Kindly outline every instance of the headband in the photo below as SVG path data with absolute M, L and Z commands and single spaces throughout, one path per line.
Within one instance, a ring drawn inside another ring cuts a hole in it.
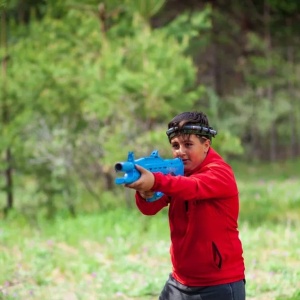
M 185 125 L 181 127 L 172 127 L 167 130 L 166 133 L 170 141 L 174 136 L 175 136 L 179 134 L 194 134 L 204 136 L 208 136 L 210 140 L 212 136 L 214 138 L 217 133 L 218 132 L 211 127 L 205 127 L 201 125 Z

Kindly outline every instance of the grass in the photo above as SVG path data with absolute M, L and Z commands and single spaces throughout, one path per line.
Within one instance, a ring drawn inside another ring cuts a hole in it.
M 27 227 L 3 228 L 1 223 L 1 244 L 0 265 L 3 266 L 0 278 L 2 285 L 2 292 L 5 297 L 15 295 L 16 299 L 132 299 L 149 299 L 148 295 L 155 293 L 156 289 L 165 279 L 164 270 L 169 270 L 167 231 L 163 235 L 160 226 L 167 225 L 166 216 L 160 216 L 157 221 L 145 218 L 133 211 L 120 210 L 100 215 L 81 216 L 74 220 L 58 219 L 51 224 L 47 223 L 41 224 L 41 228 L 33 230 Z
M 12 214 L 8 220 L 0 222 L 0 299 L 65 300 L 103 300 L 126 299 L 149 300 L 157 299 L 170 271 L 169 250 L 169 230 L 166 210 L 153 217 L 143 216 L 134 209 L 129 210 L 124 208 L 101 213 L 83 214 L 74 219 L 60 215 L 52 221 L 42 219 L 37 222 L 30 222 L 18 214 Z M 300 300 L 300 188 L 300 179 L 297 175 L 297 168 L 290 164 L 294 171 L 289 171 L 285 164 L 285 175 L 268 170 L 266 165 L 259 168 L 241 166 L 237 172 L 241 198 L 240 233 L 244 248 L 244 255 L 246 264 L 247 292 L 247 300 Z

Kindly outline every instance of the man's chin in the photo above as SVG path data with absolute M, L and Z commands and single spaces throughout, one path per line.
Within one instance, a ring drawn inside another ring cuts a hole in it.
M 188 164 L 184 164 L 184 171 L 186 172 L 190 172 L 192 170 L 190 166 Z

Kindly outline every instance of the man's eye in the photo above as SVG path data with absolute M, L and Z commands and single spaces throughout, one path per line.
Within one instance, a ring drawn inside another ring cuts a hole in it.
M 192 143 L 186 143 L 185 145 L 187 148 L 192 146 Z
M 178 149 L 180 147 L 176 144 L 173 144 L 172 147 L 174 149 Z

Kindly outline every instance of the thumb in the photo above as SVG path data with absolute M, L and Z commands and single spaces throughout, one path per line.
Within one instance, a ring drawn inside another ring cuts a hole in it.
M 137 164 L 135 164 L 135 168 L 142 174 L 146 172 L 147 172 L 147 170 L 141 166 Z

